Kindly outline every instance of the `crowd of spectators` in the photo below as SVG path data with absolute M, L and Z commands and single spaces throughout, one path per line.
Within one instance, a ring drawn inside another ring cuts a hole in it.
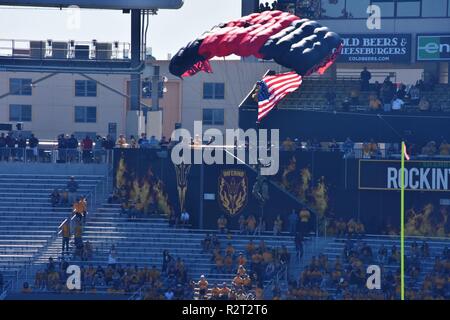
M 266 231 L 266 224 L 265 220 L 261 217 L 257 219 L 253 214 L 249 214 L 246 218 L 244 214 L 239 216 L 238 224 L 238 231 L 240 234 L 255 235 L 259 235 Z M 224 215 L 222 215 L 218 218 L 217 223 L 218 231 L 221 233 L 226 233 L 231 234 L 230 230 L 228 226 L 228 221 Z M 278 234 L 281 233 L 281 229 L 276 232 L 277 228 L 274 224 L 274 234 Z
M 250 282 L 247 284 L 262 288 L 264 281 L 272 279 L 277 273 L 288 265 L 290 260 L 290 254 L 285 246 L 274 248 L 269 247 L 265 244 L 264 240 L 260 240 L 258 244 L 254 243 L 252 239 L 247 243 L 243 252 L 239 252 L 233 247 L 231 240 L 225 245 L 220 241 L 216 235 L 207 234 L 205 238 L 201 243 L 203 252 L 211 254 L 211 261 L 214 265 L 211 272 L 216 273 L 233 273 L 242 268 L 246 269 Z
M 259 12 L 269 11 L 274 10 L 281 10 L 281 6 L 279 5 L 277 1 L 272 1 L 271 3 L 267 2 L 263 3 L 263 2 L 260 3 L 259 8 Z
M 433 75 L 424 80 L 418 80 L 415 85 L 406 86 L 404 83 L 395 84 L 391 81 L 391 77 L 387 76 L 381 85 L 378 81 L 370 85 L 369 81 L 373 78 L 370 72 L 365 66 L 361 73 L 360 78 L 361 86 L 360 91 L 356 88 L 351 91 L 350 97 L 343 102 L 343 109 L 348 110 L 350 106 L 357 106 L 365 103 L 359 100 L 360 92 L 370 92 L 368 104 L 371 111 L 376 112 L 398 112 L 408 110 L 408 107 L 415 107 L 424 112 L 430 111 L 432 107 L 441 107 L 439 106 L 432 106 L 427 95 L 433 90 L 437 82 Z
M 146 266 L 142 267 L 128 265 L 112 264 L 95 266 L 92 264 L 81 266 L 81 290 L 76 292 L 93 293 L 100 292 L 114 294 L 134 294 L 138 289 L 142 289 L 142 295 L 144 299 L 153 300 L 193 299 L 194 289 L 187 277 L 187 269 L 183 260 L 179 258 L 175 259 L 167 253 L 169 257 L 164 269 L 161 270 L 155 266 L 150 267 Z M 57 262 L 50 258 L 46 268 L 38 271 L 35 275 L 34 284 L 24 283 L 22 293 L 29 293 L 35 291 L 59 292 L 63 293 L 69 291 L 66 285 L 68 275 L 66 271 L 70 263 L 62 257 Z
M 331 261 L 327 255 L 321 254 L 312 258 L 310 263 L 301 272 L 298 280 L 290 282 L 286 298 L 293 300 L 389 300 L 398 299 L 400 295 L 400 249 L 395 245 L 389 248 L 382 244 L 376 250 L 365 242 L 361 240 L 347 240 L 343 249 L 342 254 Z M 424 240 L 420 246 L 416 241 L 412 243 L 406 259 L 406 272 L 407 276 L 406 299 L 449 299 L 450 290 L 448 278 L 450 275 L 450 250 L 446 248 L 435 256 L 434 266 L 430 272 L 424 274 L 424 261 L 432 257 L 428 243 Z M 366 286 L 366 266 L 377 263 L 381 268 L 381 289 L 375 290 L 369 290 Z
M 0 133 L 0 161 L 7 161 L 34 162 L 38 161 L 39 154 L 38 151 L 39 139 L 32 134 L 28 136 L 19 132 L 15 133 L 14 132 L 10 132 L 5 135 L 5 133 Z
M 238 220 L 238 233 L 242 235 L 260 235 L 265 232 L 270 232 L 275 236 L 280 235 L 287 232 L 293 236 L 297 232 L 307 233 L 307 231 L 304 225 L 305 219 L 309 222 L 310 215 L 309 211 L 303 209 L 299 211 L 293 210 L 291 214 L 285 220 L 280 214 L 276 216 L 272 223 L 272 229 L 267 230 L 266 221 L 260 216 L 257 220 L 253 214 L 249 214 L 246 218 L 245 214 L 241 214 Z M 231 235 L 231 231 L 228 226 L 228 221 L 224 214 L 217 219 L 217 227 L 219 233 Z
M 281 151 L 293 151 L 300 150 L 304 151 L 333 152 L 342 152 L 344 157 L 349 158 L 354 157 L 367 159 L 376 158 L 387 158 L 393 155 L 400 156 L 400 147 L 398 143 L 381 143 L 372 139 L 358 143 L 355 143 L 349 136 L 342 142 L 338 142 L 334 139 L 329 142 L 320 142 L 316 139 L 302 141 L 297 138 L 292 139 L 288 137 L 281 142 Z M 406 143 L 408 154 L 412 157 L 420 156 L 425 157 L 446 156 L 450 156 L 450 144 L 444 137 L 439 141 L 430 141 L 424 144 L 419 144 L 407 141 Z
M 130 148 L 134 149 L 138 148 L 147 149 L 165 149 L 170 148 L 174 143 L 169 139 L 168 141 L 164 135 L 159 141 L 155 136 L 147 137 L 146 133 L 142 133 L 139 139 L 136 139 L 133 135 L 127 140 L 124 135 L 120 135 L 115 145 L 119 148 Z
M 78 140 L 75 135 L 62 134 L 57 137 L 58 162 L 70 162 L 97 163 L 104 162 L 108 150 L 112 150 L 116 145 L 114 139 L 109 135 L 106 137 L 96 136 L 94 140 L 91 136 L 87 135 L 82 139 Z
M 110 135 L 103 137 L 99 135 L 94 137 L 87 135 L 80 140 L 73 134 L 61 134 L 57 137 L 54 149 L 58 151 L 57 158 L 58 162 L 69 163 L 75 162 L 92 163 L 100 163 L 105 161 L 109 151 L 115 148 L 137 148 L 166 149 L 173 144 L 163 136 L 160 141 L 153 136 L 149 140 L 144 132 L 139 139 L 135 139 L 133 135 L 127 140 L 123 134 L 116 140 Z M 39 139 L 33 134 L 16 131 L 17 132 L 0 133 L 0 161 L 7 161 L 36 162 L 44 159 L 45 155 L 39 149 L 40 143 Z M 49 152 L 53 147 L 49 146 Z
M 365 227 L 362 222 L 352 218 L 346 221 L 343 217 L 337 218 L 331 215 L 327 215 L 327 236 L 346 237 L 351 237 L 362 238 L 365 234 Z
M 288 3 L 284 1 L 275 1 L 267 2 L 261 1 L 259 8 L 259 12 L 269 11 L 274 10 L 279 10 L 289 12 L 297 15 L 301 17 L 312 19 L 319 18 L 324 10 L 321 9 L 320 0 L 298 0 L 292 4 L 292 2 Z

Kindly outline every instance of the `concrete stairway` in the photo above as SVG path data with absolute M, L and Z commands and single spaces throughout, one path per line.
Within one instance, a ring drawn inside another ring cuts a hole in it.
M 0 174 L 0 271 L 3 275 L 5 283 L 17 277 L 17 272 L 26 265 L 31 263 L 34 259 L 51 241 L 56 234 L 59 224 L 72 212 L 70 207 L 61 207 L 53 208 L 50 203 L 49 198 L 50 193 L 56 188 L 63 189 L 68 181 L 68 176 L 29 174 Z M 93 201 L 94 190 L 100 197 L 100 188 L 103 188 L 104 178 L 100 176 L 83 175 L 75 177 L 80 186 L 79 193 L 87 196 Z

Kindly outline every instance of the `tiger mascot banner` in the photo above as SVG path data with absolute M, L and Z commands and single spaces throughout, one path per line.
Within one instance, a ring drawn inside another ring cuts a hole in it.
M 218 201 L 221 208 L 224 212 L 231 216 L 234 216 L 238 214 L 246 207 L 248 200 L 248 180 L 247 175 L 245 171 L 240 169 L 228 169 L 226 170 L 222 170 L 218 178 Z

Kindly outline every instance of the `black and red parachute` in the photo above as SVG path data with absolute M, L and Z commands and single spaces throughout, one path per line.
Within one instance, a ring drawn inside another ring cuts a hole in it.
M 285 67 L 293 70 L 301 76 L 307 76 L 314 72 L 323 73 L 334 62 L 342 47 L 341 39 L 337 34 L 315 21 L 300 18 L 290 13 L 279 11 L 267 11 L 260 13 L 255 13 L 225 24 L 220 24 L 179 50 L 170 63 L 169 69 L 172 74 L 179 77 L 190 76 L 202 71 L 211 72 L 209 60 L 215 57 L 225 57 L 233 54 L 244 57 L 254 56 L 260 59 L 272 60 Z

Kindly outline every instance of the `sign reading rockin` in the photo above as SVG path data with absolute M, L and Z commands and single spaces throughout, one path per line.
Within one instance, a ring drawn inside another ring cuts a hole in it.
M 450 161 L 409 161 L 405 163 L 405 189 L 412 191 L 440 191 L 445 192 L 450 191 Z M 374 190 L 399 190 L 401 186 L 401 174 L 400 161 L 387 161 L 365 160 L 360 160 L 359 171 L 359 189 Z

